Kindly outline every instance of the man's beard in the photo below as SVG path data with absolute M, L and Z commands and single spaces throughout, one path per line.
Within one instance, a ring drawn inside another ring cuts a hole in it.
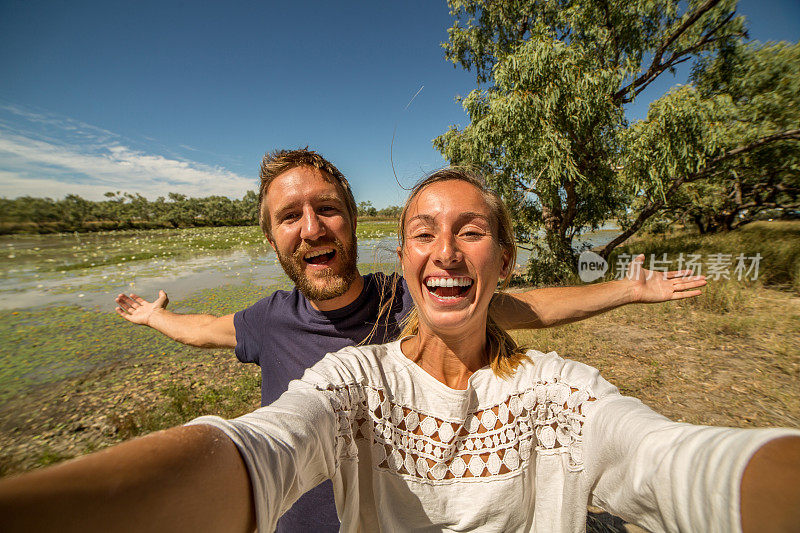
M 285 272 L 294 283 L 300 292 L 312 301 L 323 301 L 338 297 L 346 293 L 358 275 L 357 266 L 357 245 L 354 237 L 347 248 L 338 240 L 322 241 L 314 241 L 314 243 L 303 242 L 293 253 L 285 255 L 277 251 L 279 261 Z M 336 251 L 335 259 L 341 264 L 341 273 L 335 273 L 332 269 L 328 268 L 311 279 L 305 273 L 306 262 L 302 257 L 312 249 L 321 245 L 328 245 L 334 247 Z

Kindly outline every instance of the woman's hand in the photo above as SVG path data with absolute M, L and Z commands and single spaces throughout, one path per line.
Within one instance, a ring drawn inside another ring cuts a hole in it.
M 631 288 L 634 302 L 645 303 L 654 303 L 687 298 L 698 296 L 703 293 L 698 289 L 707 284 L 705 276 L 694 276 L 692 270 L 671 271 L 665 272 L 648 270 L 643 267 L 645 257 L 643 253 L 633 259 L 628 268 L 625 278 L 631 282 Z

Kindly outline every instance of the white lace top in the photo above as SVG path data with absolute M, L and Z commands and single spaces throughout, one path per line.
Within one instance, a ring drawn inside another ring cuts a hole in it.
M 749 456 L 769 439 L 796 432 L 789 430 L 740 430 L 673 423 L 632 398 L 624 397 L 592 367 L 534 351 L 510 379 L 498 379 L 487 366 L 471 376 L 467 390 L 449 389 L 401 354 L 399 341 L 385 345 L 347 348 L 323 358 L 272 405 L 231 421 L 202 416 L 191 424 L 211 424 L 223 430 L 237 445 L 247 464 L 254 492 L 259 531 L 273 531 L 278 518 L 304 492 L 328 477 L 333 479 L 336 503 L 343 531 L 584 531 L 588 502 L 652 530 L 739 531 L 739 483 Z

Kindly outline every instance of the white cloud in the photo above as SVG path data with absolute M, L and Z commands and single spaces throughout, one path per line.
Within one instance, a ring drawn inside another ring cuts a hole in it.
M 107 187 L 89 183 L 68 183 L 47 178 L 31 179 L 19 174 L 0 170 L 0 197 L 13 198 L 23 196 L 61 198 L 69 194 L 76 194 L 84 198 L 93 200 L 102 199 L 102 195 L 110 189 Z
M 0 125 L 0 196 L 11 198 L 24 195 L 60 198 L 67 194 L 79 194 L 88 199 L 100 199 L 106 191 L 123 191 L 141 194 L 149 198 L 164 196 L 170 191 L 197 197 L 222 194 L 236 199 L 257 186 L 255 179 L 243 177 L 226 169 L 191 161 L 171 158 L 134 149 L 122 143 L 119 137 L 111 132 L 66 118 L 53 117 L 4 106 L 4 110 L 28 121 L 46 125 L 50 130 L 46 136 L 21 127 L 10 127 L 7 121 Z M 60 134 L 58 140 L 51 134 L 54 127 Z

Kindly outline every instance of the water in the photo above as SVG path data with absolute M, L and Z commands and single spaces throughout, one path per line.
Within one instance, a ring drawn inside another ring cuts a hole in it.
M 595 231 L 588 232 L 574 239 L 573 244 L 573 249 L 577 251 L 582 251 L 585 249 L 591 249 L 603 246 L 607 244 L 620 234 L 620 230 L 614 223 L 607 223 Z M 518 269 L 523 269 L 530 258 L 531 252 L 522 248 L 518 249 L 517 265 Z M 544 238 L 544 232 L 540 231 L 540 238 Z
M 113 309 L 115 295 L 134 292 L 150 301 L 156 297 L 159 289 L 165 289 L 173 299 L 186 297 L 199 290 L 248 281 L 265 286 L 285 283 L 287 279 L 270 247 L 263 244 L 261 236 L 248 229 L 215 229 L 193 232 L 127 232 L 49 236 L 17 236 L 0 238 L 0 309 L 18 309 L 63 303 L 76 304 L 86 308 Z M 376 265 L 383 269 L 396 263 L 396 239 L 391 237 L 361 239 L 358 246 L 360 267 Z M 174 248 L 175 241 L 188 242 L 183 249 L 196 250 L 196 254 L 177 258 L 163 257 L 141 260 L 134 259 L 136 253 Z M 620 232 L 616 227 L 608 226 L 576 239 L 576 250 L 585 242 L 592 247 L 605 245 Z M 188 238 L 211 238 L 217 242 L 241 239 L 246 247 L 214 252 L 213 242 L 204 248 Z M 121 257 L 124 262 L 91 267 L 91 261 L 107 260 L 108 256 Z M 520 248 L 517 264 L 524 267 L 531 253 Z M 65 270 L 58 270 L 60 264 L 68 264 Z M 73 267 L 86 264 L 86 269 Z
M 118 294 L 134 292 L 148 300 L 155 299 L 159 289 L 164 289 L 173 297 L 184 297 L 200 290 L 250 280 L 260 285 L 267 286 L 287 280 L 274 252 L 267 246 L 257 250 L 233 250 L 178 259 L 157 259 L 129 262 L 125 264 L 64 271 L 44 272 L 36 268 L 35 262 L 23 261 L 0 272 L 0 309 L 16 309 L 63 303 L 75 304 L 88 308 L 113 309 L 116 305 L 113 300 Z M 359 246 L 359 259 L 362 265 L 394 263 L 396 242 L 393 238 L 363 240 Z M 20 250 L 35 243 L 41 250 L 43 242 L 37 241 L 23 243 L 15 242 L 15 249 Z

